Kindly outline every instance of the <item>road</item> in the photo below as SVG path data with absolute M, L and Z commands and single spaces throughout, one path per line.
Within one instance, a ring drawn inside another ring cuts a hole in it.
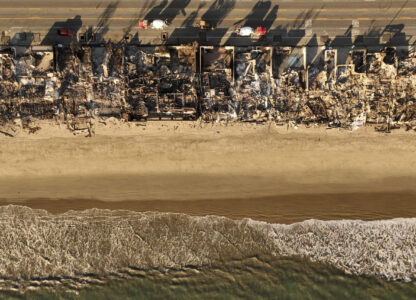
M 315 44 L 323 43 L 327 38 L 347 43 L 360 35 L 368 37 L 365 41 L 378 38 L 384 34 L 383 40 L 394 38 L 398 44 L 413 44 L 416 33 L 416 0 L 366 0 L 362 1 L 314 0 L 255 1 L 251 0 L 141 0 L 100 1 L 26 0 L 0 0 L 0 30 L 2 34 L 2 44 L 13 43 L 52 44 L 69 42 L 73 39 L 78 38 L 88 30 L 95 33 L 97 39 L 118 41 L 127 36 L 137 42 L 157 44 L 161 44 L 161 31 L 138 28 L 138 20 L 164 19 L 171 23 L 166 29 L 168 41 L 173 43 L 201 39 L 208 43 L 226 43 L 251 42 L 232 33 L 236 25 L 265 26 L 268 30 L 266 40 L 270 42 L 283 43 L 309 43 L 313 38 Z M 202 19 L 215 26 L 215 30 L 202 34 L 194 26 Z M 60 28 L 71 28 L 76 32 L 75 37 L 59 37 L 56 32 Z M 17 33 L 27 33 L 22 36 Z

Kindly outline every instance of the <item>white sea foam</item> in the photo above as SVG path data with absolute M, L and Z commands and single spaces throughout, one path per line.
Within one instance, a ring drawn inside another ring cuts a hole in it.
M 316 262 L 332 264 L 348 273 L 372 275 L 391 280 L 399 280 L 410 281 L 416 279 L 416 218 L 398 219 L 368 222 L 351 220 L 333 221 L 310 220 L 289 225 L 271 224 L 246 219 L 237 221 L 218 216 L 194 217 L 182 214 L 160 213 L 139 213 L 126 211 L 92 210 L 53 215 L 41 210 L 34 210 L 26 207 L 12 206 L 0 206 L 0 287 L 6 288 L 12 283 L 55 281 L 84 278 L 93 275 L 99 277 L 127 270 L 167 269 L 171 268 L 180 269 L 189 266 L 196 267 L 218 263 L 232 259 L 241 259 L 265 254 L 279 257 L 302 256 Z

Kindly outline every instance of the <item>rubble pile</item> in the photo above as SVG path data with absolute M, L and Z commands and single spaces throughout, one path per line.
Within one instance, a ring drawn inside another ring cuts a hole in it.
M 275 92 L 275 84 L 272 75 L 272 47 L 260 47 L 256 48 L 236 48 L 235 61 L 235 72 L 236 76 L 235 87 L 235 91 L 232 96 L 233 100 L 239 104 L 237 105 L 241 108 L 238 113 L 239 119 L 246 121 L 265 121 L 268 117 L 267 112 L 272 106 L 271 100 Z
M 344 65 L 335 65 L 332 59 L 333 55 L 329 53 L 319 65 L 309 66 L 308 71 L 308 89 L 303 89 L 300 78 L 304 73 L 289 69 L 281 75 L 276 93 L 275 114 L 276 119 L 293 124 L 327 123 L 330 128 L 337 127 L 355 130 L 366 123 L 375 124 L 376 130 L 387 132 L 397 128 L 416 129 L 415 124 L 416 100 L 413 59 L 408 57 L 403 60 L 399 59 L 390 47 L 379 53 L 369 53 L 365 50 L 351 51 Z
M 92 78 L 92 89 L 91 96 L 94 110 L 97 115 L 109 117 L 120 117 L 125 112 L 126 108 L 124 81 L 124 71 L 123 67 L 124 59 L 124 52 L 122 47 L 110 43 L 100 47 L 92 47 L 90 57 L 93 75 Z
M 15 53 L 0 53 L 1 77 L 0 89 L 1 93 L 0 104 L 0 122 L 3 123 L 20 118 L 19 125 L 23 119 L 23 126 L 28 126 L 26 121 L 33 117 L 44 119 L 53 117 L 53 103 L 49 93 L 50 91 L 49 86 L 53 76 L 53 53 L 49 51 L 39 52 L 33 51 L 30 53 L 25 53 L 16 55 Z
M 223 119 L 226 120 L 237 119 L 238 103 L 233 99 L 234 93 L 233 84 L 234 86 L 234 47 L 224 47 L 220 48 L 208 47 L 201 47 L 200 51 L 201 71 L 201 112 L 202 116 L 206 121 Z
M 15 63 L 12 54 L 0 54 L 0 58 L 1 86 L 0 84 L 2 103 L 5 105 L 11 105 L 18 96 L 18 84 L 16 78 L 16 72 Z M 4 115 L 5 118 L 8 115 Z
M 71 44 L 70 48 L 59 47 L 55 49 L 57 74 L 56 84 L 53 86 L 55 89 L 56 104 L 55 111 L 55 118 L 58 123 L 65 123 L 70 131 L 75 132 L 90 128 L 84 124 L 89 124 L 91 119 L 92 105 L 92 91 L 93 87 L 92 70 L 89 58 L 90 49 L 87 47 L 81 47 L 76 44 Z
M 301 121 L 306 122 L 314 121 L 315 117 L 310 109 L 306 104 L 306 96 L 305 92 L 307 79 L 306 80 L 307 73 L 303 64 L 303 58 L 302 54 L 298 53 L 292 47 L 279 47 L 274 50 L 274 67 L 275 87 L 274 97 L 272 98 L 273 104 L 273 108 L 271 112 L 271 117 L 281 124 L 286 123 L 294 124 Z M 317 68 L 314 68 L 309 71 L 310 80 L 320 74 L 321 76 L 324 72 Z
M 324 124 L 331 128 L 342 128 L 354 130 L 368 124 L 374 124 L 376 130 L 386 132 L 398 128 L 416 131 L 416 58 L 414 54 L 400 53 L 393 47 L 387 47 L 382 51 L 371 51 L 367 49 L 351 49 L 339 65 L 337 49 L 324 49 L 316 54 L 312 64 L 306 65 L 306 50 L 294 47 L 220 47 L 191 45 L 147 47 L 127 44 L 106 44 L 98 46 L 82 46 L 74 41 L 70 46 L 42 47 L 29 47 L 23 52 L 9 47 L 0 51 L 0 132 L 13 136 L 19 130 L 26 128 L 36 133 L 34 119 L 53 119 L 58 123 L 64 123 L 72 131 L 88 131 L 88 135 L 94 135 L 95 118 L 112 117 L 128 120 L 152 119 L 195 119 L 200 116 L 206 121 L 232 120 L 262 122 L 273 120 L 279 124 L 289 124 L 290 126 Z
M 126 49 L 126 58 L 125 69 L 127 85 L 127 101 L 131 108 L 131 118 L 141 119 L 154 118 L 169 118 L 196 119 L 198 96 L 197 91 L 199 83 L 199 78 L 196 72 L 196 48 L 194 44 L 190 46 L 154 47 L 140 48 L 135 46 L 131 46 Z

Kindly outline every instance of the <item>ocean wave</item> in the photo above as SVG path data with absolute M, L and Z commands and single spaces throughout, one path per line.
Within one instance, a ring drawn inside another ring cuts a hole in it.
M 413 281 L 416 277 L 416 218 L 397 219 L 367 222 L 352 220 L 329 221 L 309 220 L 288 225 L 266 223 L 249 219 L 233 220 L 224 217 L 212 216 L 197 217 L 180 214 L 149 212 L 145 213 L 92 209 L 80 212 L 75 211 L 54 215 L 42 210 L 36 210 L 21 206 L 10 205 L 0 207 L 0 288 L 5 289 L 22 285 L 26 283 L 62 282 L 66 280 L 84 281 L 88 278 L 98 278 L 125 272 L 145 272 L 149 270 L 176 270 L 213 265 L 232 260 L 269 255 L 277 257 L 303 257 L 315 262 L 330 264 L 350 274 L 378 276 L 390 280 Z

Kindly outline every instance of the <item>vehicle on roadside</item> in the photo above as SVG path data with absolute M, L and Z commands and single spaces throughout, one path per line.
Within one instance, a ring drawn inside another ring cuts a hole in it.
M 62 29 L 58 29 L 58 35 L 63 36 L 67 36 L 72 37 L 74 34 L 74 30 L 72 29 L 64 28 L 60 28 Z
M 242 26 L 237 26 L 235 31 L 239 36 L 248 37 L 253 35 L 260 36 L 265 35 L 266 33 L 266 28 L 262 26 L 259 26 L 255 29 L 249 26 L 245 26 L 241 27 Z
M 143 29 L 147 29 L 149 28 L 158 30 L 162 30 L 166 28 L 168 26 L 168 22 L 166 20 L 156 19 L 150 22 L 148 21 L 150 20 L 139 20 L 139 28 Z

